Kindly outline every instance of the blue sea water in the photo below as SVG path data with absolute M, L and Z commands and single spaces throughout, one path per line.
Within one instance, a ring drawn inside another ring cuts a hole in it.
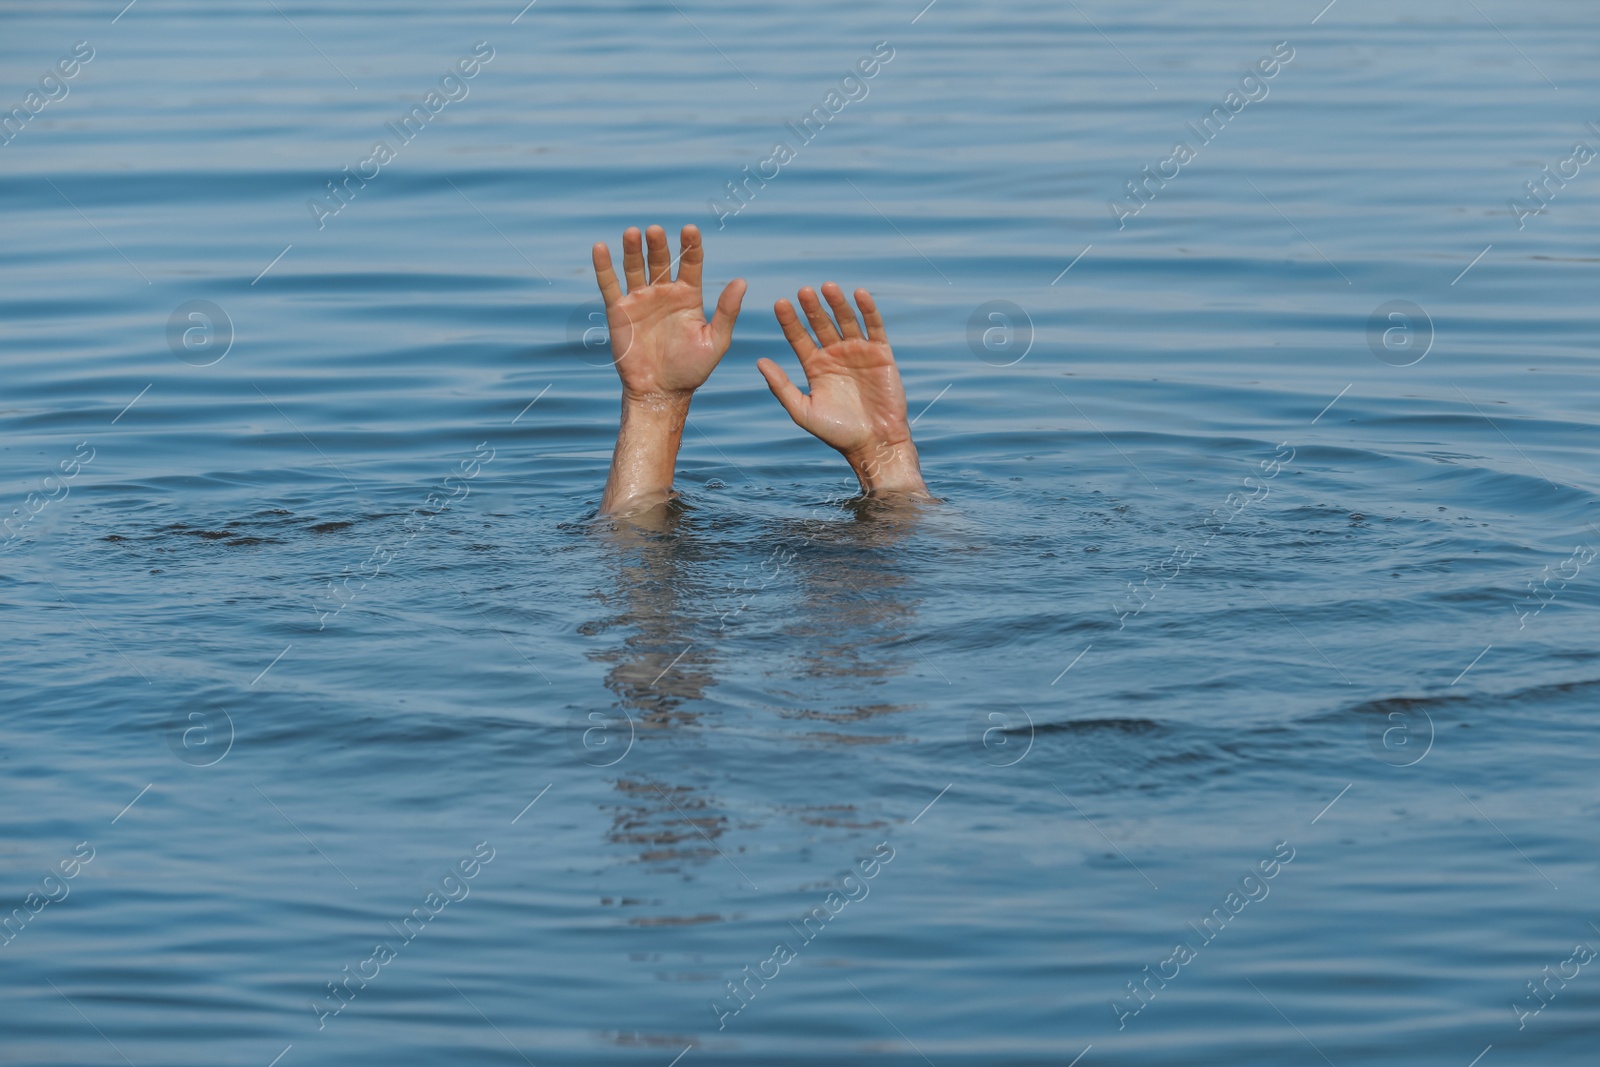
M 1600 1010 L 1596 849 L 1600 509 L 1596 504 L 1600 92 L 1589 3 L 942 1 L 757 7 L 706 0 L 426 4 L 77 0 L 1 10 L 0 517 L 4 682 L 0 736 L 0 1059 L 14 1064 L 428 1064 L 1440 1065 L 1592 1063 Z M 616 424 L 618 384 L 594 332 L 589 246 L 636 224 L 705 229 L 708 287 L 751 281 L 733 350 L 695 402 L 679 465 L 680 507 L 637 529 L 593 520 Z M 827 279 L 872 288 L 896 346 L 935 507 L 907 516 L 858 505 L 846 465 L 788 422 L 753 367 L 765 355 L 794 368 L 769 304 Z

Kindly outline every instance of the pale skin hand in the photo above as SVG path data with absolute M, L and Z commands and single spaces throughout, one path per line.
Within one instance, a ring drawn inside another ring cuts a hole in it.
M 800 392 L 774 360 L 760 359 L 757 365 L 771 390 L 797 425 L 845 455 L 866 494 L 876 496 L 929 499 L 908 422 L 906 398 L 881 317 L 869 292 L 859 288 L 854 295 L 865 325 L 865 332 L 838 284 L 827 282 L 821 292 L 835 315 L 831 319 L 814 290 L 805 287 L 797 295 L 820 347 L 787 300 L 776 302 L 775 314 L 806 375 L 810 394 Z
M 666 233 L 660 226 L 651 226 L 642 237 L 638 228 L 628 228 L 623 237 L 624 271 L 629 291 L 624 295 L 605 243 L 594 245 L 593 264 L 606 309 L 614 363 L 623 386 L 621 426 L 600 508 L 603 515 L 648 509 L 671 499 L 673 472 L 693 391 L 705 382 L 728 349 L 746 286 L 742 278 L 730 282 L 722 293 L 710 323 L 705 320 L 702 289 L 703 248 L 697 227 L 683 227 L 678 279 L 670 277 L 671 258 Z

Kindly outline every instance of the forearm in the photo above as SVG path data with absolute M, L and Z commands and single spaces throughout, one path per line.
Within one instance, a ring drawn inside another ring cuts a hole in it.
M 600 509 L 605 514 L 653 507 L 670 499 L 675 468 L 692 393 L 662 393 L 634 396 L 624 392 L 619 432 Z
M 845 452 L 845 457 L 858 477 L 863 492 L 870 496 L 892 496 L 925 497 L 929 496 L 921 474 L 917 450 L 908 433 L 903 439 L 892 442 L 882 442 L 853 453 Z

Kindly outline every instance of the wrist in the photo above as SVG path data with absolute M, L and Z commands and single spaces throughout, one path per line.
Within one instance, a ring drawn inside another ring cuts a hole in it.
M 675 415 L 681 418 L 688 410 L 694 390 L 666 390 L 643 392 L 637 392 L 625 388 L 622 397 L 623 414 L 656 415 Z
M 686 423 L 693 392 L 668 392 L 636 393 L 625 391 L 622 400 L 619 432 L 641 443 L 663 442 L 674 454 Z
M 879 442 L 844 454 L 856 475 L 864 493 L 871 495 L 926 495 L 926 487 L 921 475 L 917 451 L 910 437 L 901 440 Z

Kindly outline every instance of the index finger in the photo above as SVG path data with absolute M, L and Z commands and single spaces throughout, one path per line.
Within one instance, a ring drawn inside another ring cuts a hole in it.
M 604 242 L 594 245 L 592 254 L 596 277 L 603 299 L 604 304 L 608 309 L 622 296 L 621 287 L 613 267 L 608 247 Z

